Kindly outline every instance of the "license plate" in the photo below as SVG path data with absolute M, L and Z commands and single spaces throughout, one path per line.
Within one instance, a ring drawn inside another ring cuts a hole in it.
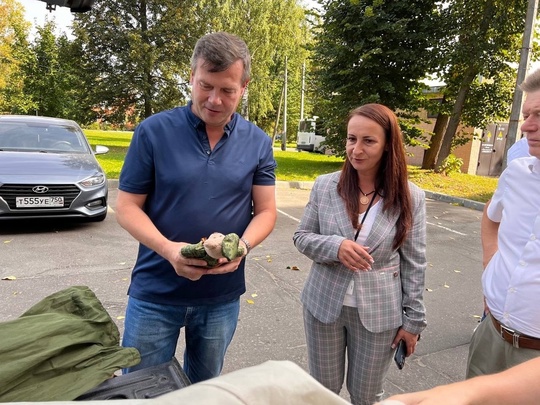
M 34 207 L 38 208 L 45 207 L 64 207 L 64 197 L 48 196 L 44 196 L 42 197 L 16 197 L 16 208 Z

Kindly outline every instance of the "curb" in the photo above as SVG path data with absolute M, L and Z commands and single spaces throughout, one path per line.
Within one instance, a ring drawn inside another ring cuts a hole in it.
M 483 211 L 485 203 L 480 202 L 463 198 L 454 197 L 447 195 L 426 190 L 424 190 L 426 197 L 430 199 L 449 203 L 459 205 L 467 208 L 474 209 L 479 211 Z M 299 189 L 311 190 L 314 182 L 304 181 L 305 182 L 297 181 L 293 181 L 289 182 L 283 181 L 277 181 L 276 184 L 277 187 L 286 187 L 290 188 Z
M 300 189 L 307 190 L 311 190 L 313 187 L 314 182 L 312 181 L 288 181 L 290 182 L 284 181 L 276 181 L 276 187 L 282 188 L 283 187 L 287 188 Z
M 468 208 L 473 209 L 480 211 L 484 211 L 483 210 L 485 206 L 485 203 L 457 197 L 454 197 L 430 191 L 424 190 L 425 192 L 426 198 L 458 205 Z
M 424 190 L 426 197 L 430 199 L 449 203 L 480 211 L 483 211 L 485 204 L 480 202 L 458 197 L 454 197 L 430 191 Z M 314 183 L 313 181 L 276 181 L 276 187 L 283 188 L 289 188 L 307 190 L 311 190 Z M 108 179 L 109 188 L 118 188 L 118 179 Z

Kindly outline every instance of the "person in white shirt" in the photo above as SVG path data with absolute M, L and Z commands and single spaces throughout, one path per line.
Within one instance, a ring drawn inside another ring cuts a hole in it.
M 493 197 L 485 206 L 481 223 L 481 234 L 484 271 L 482 279 L 486 317 L 479 325 L 473 334 L 469 348 L 467 378 L 499 372 L 540 355 L 540 211 L 539 207 L 540 193 L 540 69 L 528 76 L 520 86 L 527 96 L 522 109 L 524 120 L 520 130 L 527 135 L 530 156 L 514 160 L 502 173 Z
M 527 157 L 531 156 L 529 152 L 529 148 L 526 136 L 526 134 L 523 134 L 523 137 L 512 145 L 508 150 L 507 155 L 507 165 L 513 160 L 520 157 Z

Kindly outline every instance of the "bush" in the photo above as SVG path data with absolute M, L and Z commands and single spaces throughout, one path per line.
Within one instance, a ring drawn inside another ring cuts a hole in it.
M 461 168 L 463 164 L 463 159 L 459 158 L 452 154 L 451 154 L 447 156 L 447 157 L 443 162 L 441 166 L 438 171 L 442 174 L 447 175 L 448 175 L 452 173 L 459 173 L 461 172 Z

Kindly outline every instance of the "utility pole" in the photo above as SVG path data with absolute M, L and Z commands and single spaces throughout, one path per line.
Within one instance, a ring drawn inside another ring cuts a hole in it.
M 285 62 L 284 85 L 284 98 L 283 109 L 284 107 L 283 116 L 283 132 L 281 140 L 281 150 L 284 151 L 286 150 L 287 136 L 287 83 L 288 79 L 287 72 L 287 57 L 285 57 Z
M 282 105 L 284 96 L 285 87 L 283 84 L 279 103 L 278 108 L 276 120 L 273 133 L 272 142 L 273 146 L 276 139 L 277 132 L 279 127 L 279 123 L 281 112 Z
M 300 115 L 300 120 L 303 120 L 304 116 L 304 106 L 305 80 L 305 61 L 302 66 L 302 73 L 301 92 L 301 96 Z
M 517 75 L 516 84 L 506 140 L 502 164 L 503 170 L 507 165 L 507 154 L 508 150 L 515 142 L 521 113 L 523 93 L 519 86 L 523 81 L 526 75 L 529 66 L 530 58 L 530 52 L 532 48 L 532 42 L 535 19 L 537 12 L 538 4 L 538 0 L 528 0 L 528 4 L 525 25 L 525 29 L 522 41 L 522 47 L 520 53 L 520 60 Z

